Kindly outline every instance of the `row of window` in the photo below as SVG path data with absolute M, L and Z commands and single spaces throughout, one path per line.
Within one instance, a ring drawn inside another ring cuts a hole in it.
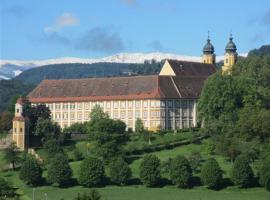
M 92 108 L 96 105 L 100 105 L 101 107 L 105 107 L 108 109 L 112 108 L 116 109 L 121 108 L 133 108 L 133 101 L 115 101 L 113 102 L 96 102 L 88 103 L 90 102 L 80 103 L 67 103 L 59 104 L 61 103 L 51 104 L 46 104 L 49 109 L 52 110 L 60 110 L 62 105 L 62 109 L 65 110 L 71 109 L 72 110 L 76 109 L 76 105 L 78 110 L 82 109 L 86 109 L 87 110 Z M 147 101 L 135 101 L 135 107 L 137 108 L 144 107 L 146 108 L 150 106 L 151 107 L 165 107 L 167 102 L 168 108 L 174 108 L 172 107 L 179 108 L 193 108 L 194 104 L 194 102 L 193 101 L 183 100 L 178 100 L 172 101 L 174 100 L 162 101 L 155 101 L 151 100 L 149 105 L 148 106 L 149 102 Z

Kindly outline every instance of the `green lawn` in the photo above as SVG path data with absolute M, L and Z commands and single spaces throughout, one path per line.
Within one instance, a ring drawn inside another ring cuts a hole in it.
M 229 187 L 219 191 L 212 191 L 202 186 L 191 189 L 179 189 L 174 186 L 170 185 L 160 188 L 147 188 L 142 185 L 134 185 L 123 187 L 113 186 L 108 186 L 96 189 L 102 194 L 103 200 L 170 200 L 220 200 L 270 200 L 270 192 L 268 192 L 263 188 L 239 189 L 235 187 Z M 220 156 L 209 156 L 204 150 L 203 145 L 195 144 L 191 144 L 171 149 L 153 153 L 159 157 L 163 161 L 164 161 L 171 157 L 172 158 L 180 154 L 187 156 L 191 154 L 194 150 L 201 152 L 203 159 L 206 159 L 210 157 L 215 157 L 221 166 L 225 173 L 225 177 L 228 176 L 232 164 Z M 35 189 L 35 199 L 40 200 L 45 199 L 45 193 L 47 193 L 49 200 L 59 200 L 63 198 L 67 200 L 71 200 L 76 196 L 78 192 L 88 191 L 89 189 L 77 186 L 66 188 L 61 188 L 49 186 L 42 186 Z M 8 171 L 0 174 L 8 179 L 19 188 L 18 193 L 23 195 L 21 199 L 28 200 L 32 199 L 33 189 L 25 185 L 18 177 L 18 172 Z M 139 166 L 142 158 L 140 157 L 130 164 L 134 178 L 139 177 Z M 65 151 L 73 151 L 75 146 L 77 148 L 82 152 L 86 152 L 86 142 L 77 142 L 70 147 L 65 147 Z M 74 178 L 78 177 L 79 168 L 81 161 L 74 162 L 69 162 L 73 170 L 73 176 Z M 0 153 L 0 159 L 1 157 L 1 151 Z

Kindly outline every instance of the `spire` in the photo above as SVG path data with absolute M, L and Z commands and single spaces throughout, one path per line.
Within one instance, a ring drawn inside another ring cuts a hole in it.
M 233 41 L 233 36 L 231 32 L 230 31 L 229 41 L 226 46 L 225 51 L 228 53 L 236 53 L 237 48 L 234 42 Z
M 214 52 L 214 47 L 211 43 L 209 30 L 208 32 L 207 39 L 207 43 L 205 45 L 203 49 L 203 53 L 206 54 L 213 54 Z

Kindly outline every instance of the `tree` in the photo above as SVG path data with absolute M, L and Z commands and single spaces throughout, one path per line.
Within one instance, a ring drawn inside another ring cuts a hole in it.
M 29 119 L 29 133 L 34 135 L 36 133 L 36 129 L 37 123 L 39 118 L 46 120 L 47 118 L 47 120 L 51 119 L 51 113 L 48 107 L 45 107 L 47 106 L 42 104 L 40 105 L 32 106 L 31 104 L 25 96 L 23 99 L 24 102 L 23 115 Z
M 135 122 L 135 132 L 138 133 L 143 133 L 144 132 L 144 128 L 143 121 L 139 118 L 137 118 Z
M 7 132 L 12 129 L 12 124 L 13 114 L 12 114 L 8 112 L 4 112 L 0 114 L 0 132 L 3 131 Z
M 46 152 L 48 158 L 53 158 L 54 156 L 55 155 L 59 153 L 63 153 L 63 150 L 60 145 L 58 140 L 54 139 L 51 139 L 47 140 L 44 144 L 44 148 Z
M 91 114 L 90 112 L 90 116 L 91 122 L 96 122 L 102 119 L 106 119 L 109 118 L 108 114 L 104 112 L 102 108 L 100 107 L 102 106 L 96 105 L 92 108 Z
M 201 174 L 201 179 L 204 185 L 209 186 L 207 187 L 212 188 L 214 189 L 221 185 L 222 177 L 222 171 L 218 163 L 214 158 L 210 158 L 202 165 Z
M 189 187 L 191 183 L 192 174 L 192 170 L 190 164 L 186 158 L 183 156 L 179 155 L 170 161 L 169 172 L 172 182 L 178 186 L 178 187 L 185 188 Z
M 5 159 L 7 163 L 12 164 L 12 168 L 14 171 L 16 164 L 18 164 L 20 161 L 19 153 L 20 155 L 20 153 L 18 148 L 14 142 L 13 142 L 5 149 L 5 153 L 4 158 Z
M 144 185 L 148 186 L 146 187 L 151 187 L 157 185 L 159 182 L 161 178 L 160 165 L 160 161 L 158 157 L 152 154 L 144 156 L 144 157 L 140 165 L 140 178 Z
M 259 181 L 261 185 L 265 187 L 269 192 L 270 190 L 270 157 L 265 158 L 262 162 L 262 165 L 259 170 Z
M 55 156 L 51 161 L 48 167 L 48 181 L 53 184 L 54 183 L 56 183 L 60 185 L 58 186 L 63 186 L 69 184 L 72 177 L 72 170 L 68 162 L 67 156 L 61 153 L 60 153 L 56 155 Z
M 128 181 L 131 177 L 131 170 L 129 166 L 122 158 L 118 158 L 110 164 L 109 173 L 110 171 L 110 177 L 113 182 L 120 185 L 126 185 Z
M 23 163 L 21 167 L 19 176 L 21 180 L 23 180 L 26 184 L 31 185 L 36 185 L 41 182 L 42 176 L 42 170 L 39 163 L 38 162 L 33 156 L 27 156 L 26 160 Z
M 88 193 L 85 192 L 81 195 L 79 192 L 78 195 L 74 200 L 101 200 L 101 196 L 97 190 L 93 189 Z
M 15 195 L 15 189 L 11 187 L 11 186 L 5 179 L 1 178 L 0 179 L 0 200 L 2 196 L 3 197 L 14 197 Z
M 34 134 L 40 137 L 42 141 L 46 141 L 50 139 L 58 138 L 61 132 L 61 130 L 60 126 L 56 123 L 51 121 L 51 119 L 48 119 L 38 118 L 36 125 Z
M 232 170 L 231 178 L 235 185 L 239 186 L 237 187 L 245 188 L 252 185 L 252 184 L 254 180 L 254 174 L 249 164 L 249 161 L 246 156 L 243 156 L 241 155 L 237 157 L 234 163 Z
M 103 118 L 97 121 L 92 121 L 89 123 L 88 130 L 90 135 L 91 141 L 92 139 L 95 143 L 95 147 L 93 150 L 96 154 L 97 156 L 102 157 L 105 163 L 108 163 L 115 158 L 122 155 L 124 152 L 123 148 L 123 144 L 127 141 L 127 135 L 125 131 L 126 127 L 125 123 L 119 120 L 115 120 L 107 118 Z
M 78 180 L 80 184 L 85 186 L 88 187 L 92 187 L 100 185 L 104 180 L 105 175 L 104 168 L 102 161 L 97 158 L 91 157 L 86 157 L 82 162 L 80 166 L 79 175 L 79 176 Z

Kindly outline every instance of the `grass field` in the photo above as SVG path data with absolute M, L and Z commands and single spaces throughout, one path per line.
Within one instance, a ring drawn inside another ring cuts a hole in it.
M 254 200 L 270 200 L 270 192 L 268 192 L 263 188 L 240 189 L 231 186 L 219 191 L 213 191 L 201 186 L 195 187 L 191 189 L 179 189 L 172 185 L 165 186 L 160 188 L 147 188 L 142 185 L 135 185 L 120 187 L 111 185 L 111 186 L 102 187 L 97 189 L 101 194 L 104 200 L 178 200 Z M 180 154 L 187 156 L 191 154 L 192 151 L 200 151 L 204 160 L 210 157 L 215 157 L 224 171 L 225 173 L 225 177 L 229 175 L 231 163 L 227 161 L 221 156 L 209 156 L 204 150 L 203 145 L 199 144 L 192 144 L 172 149 L 153 153 L 159 157 L 163 161 L 167 160 L 170 156 L 172 158 Z M 77 192 L 89 191 L 89 189 L 79 186 L 75 186 L 67 188 L 61 188 L 44 185 L 46 186 L 41 186 L 35 189 L 35 200 L 40 200 L 45 199 L 45 192 L 47 195 L 49 200 L 59 200 L 62 198 L 67 200 L 71 200 L 79 193 Z M 22 195 L 22 199 L 32 199 L 33 189 L 27 186 L 18 179 L 18 172 L 8 171 L 10 172 L 4 172 L 0 174 L 8 179 L 19 188 L 18 193 Z M 139 166 L 142 158 L 140 157 L 130 164 L 135 179 L 139 176 Z M 78 175 L 79 168 L 81 161 L 74 162 L 69 162 L 73 170 L 73 176 L 75 179 Z M 84 153 L 86 149 L 86 142 L 78 142 L 71 147 L 65 147 L 66 152 L 69 148 L 74 150 L 74 145 Z M 0 153 L 0 159 L 1 157 L 1 151 Z

